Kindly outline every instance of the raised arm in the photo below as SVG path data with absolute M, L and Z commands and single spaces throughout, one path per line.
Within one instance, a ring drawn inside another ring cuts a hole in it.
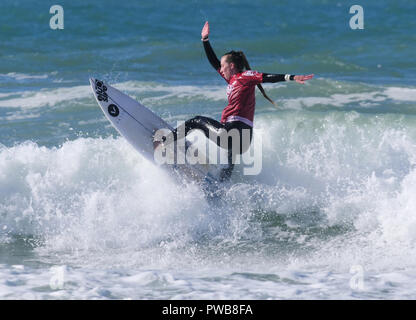
M 219 70 L 221 66 L 219 61 L 209 42 L 209 24 L 207 20 L 201 32 L 201 40 L 203 41 L 203 45 L 205 50 L 205 52 L 210 63 L 215 70 Z

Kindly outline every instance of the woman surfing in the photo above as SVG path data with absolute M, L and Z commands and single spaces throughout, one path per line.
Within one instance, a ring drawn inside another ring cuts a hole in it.
M 206 137 L 214 141 L 217 145 L 228 149 L 228 163 L 227 167 L 221 170 L 219 181 L 227 181 L 230 177 L 234 166 L 236 154 L 241 154 L 248 150 L 252 139 L 254 114 L 255 110 L 255 87 L 257 86 L 265 98 L 274 104 L 274 103 L 267 95 L 260 83 L 274 83 L 282 81 L 295 81 L 301 84 L 313 77 L 313 74 L 309 75 L 296 75 L 263 73 L 251 70 L 247 60 L 243 52 L 239 51 L 232 51 L 225 53 L 219 61 L 209 42 L 209 24 L 207 20 L 201 32 L 203 46 L 208 59 L 211 65 L 228 84 L 227 90 L 228 104 L 224 109 L 220 121 L 207 117 L 197 116 L 184 122 L 184 131 L 186 136 L 190 130 L 197 129 L 202 130 Z M 239 132 L 240 141 L 235 141 L 230 134 L 231 130 L 235 130 Z M 178 138 L 177 134 L 179 127 L 173 131 L 173 135 L 175 142 Z M 228 140 L 228 144 L 221 143 L 221 137 L 226 137 Z M 237 148 L 232 147 L 233 143 L 239 143 L 241 147 Z M 249 134 L 243 134 L 244 131 Z

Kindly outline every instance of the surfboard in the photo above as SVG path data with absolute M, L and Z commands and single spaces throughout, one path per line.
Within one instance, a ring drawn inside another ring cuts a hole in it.
M 91 87 L 97 102 L 106 117 L 117 131 L 141 154 L 150 161 L 155 162 L 155 133 L 159 130 L 164 130 L 171 131 L 174 129 L 170 125 L 144 105 L 108 84 L 100 80 L 94 78 L 90 78 Z M 164 165 L 164 167 L 179 174 L 189 180 L 213 184 L 218 184 L 218 179 L 210 173 L 209 166 L 198 164 L 190 164 L 187 162 L 180 164 Z M 193 146 L 190 142 L 185 140 L 185 148 L 182 152 L 186 153 Z M 177 156 L 180 150 L 175 150 Z M 187 158 L 182 155 L 185 160 Z

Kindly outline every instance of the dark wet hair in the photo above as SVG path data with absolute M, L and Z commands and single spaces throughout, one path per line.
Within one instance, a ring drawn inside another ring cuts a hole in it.
M 243 72 L 246 67 L 246 64 L 244 60 L 246 60 L 243 52 L 241 51 L 236 51 L 232 50 L 232 51 L 226 53 L 223 55 L 227 57 L 226 60 L 229 63 L 234 63 L 239 72 Z
M 242 51 L 236 51 L 232 50 L 232 51 L 225 53 L 224 56 L 227 56 L 226 61 L 229 63 L 234 63 L 235 67 L 237 68 L 239 72 L 243 72 L 245 70 L 251 70 L 250 66 L 247 59 L 245 55 Z M 268 96 L 260 83 L 257 86 L 261 92 L 264 97 L 274 105 L 276 106 L 275 102 L 271 99 Z

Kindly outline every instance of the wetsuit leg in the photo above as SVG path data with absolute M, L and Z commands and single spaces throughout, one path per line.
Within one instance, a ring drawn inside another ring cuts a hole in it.
M 221 136 L 226 134 L 228 141 L 226 148 L 228 149 L 228 166 L 222 169 L 219 177 L 220 181 L 227 181 L 231 176 L 237 154 L 241 154 L 248 150 L 252 137 L 252 127 L 251 127 L 244 123 L 239 121 L 230 122 L 223 124 L 211 118 L 201 116 L 197 116 L 188 120 L 183 124 L 185 127 L 185 137 L 192 129 L 198 129 L 202 131 L 206 137 L 210 139 L 221 147 L 225 147 L 221 143 Z M 237 129 L 239 136 L 238 141 L 233 140 L 233 136 L 229 134 L 232 129 Z M 249 141 L 245 141 L 243 131 L 245 130 L 249 130 Z M 233 151 L 233 143 L 239 143 L 239 148 L 237 153 Z M 179 128 L 176 128 L 173 132 L 175 142 L 178 139 L 177 132 Z
M 251 127 L 244 123 L 239 121 L 229 122 L 225 124 L 226 129 L 228 134 L 228 166 L 221 170 L 219 179 L 222 181 L 226 181 L 230 179 L 234 166 L 237 154 L 241 155 L 243 153 L 247 151 L 251 143 L 252 137 L 252 133 L 253 131 Z M 238 138 L 236 137 L 237 141 L 233 139 L 235 139 L 231 133 L 232 129 L 236 129 L 238 133 Z M 239 147 L 236 151 L 233 147 L 234 143 L 239 143 Z M 247 134 L 242 133 L 246 130 L 249 130 L 249 139 L 247 139 Z
M 219 146 L 219 137 L 221 133 L 221 130 L 226 130 L 225 125 L 213 119 L 206 117 L 201 116 L 197 116 L 184 122 L 185 136 L 193 129 L 198 129 L 202 131 L 207 138 L 212 139 Z M 177 134 L 179 127 L 173 131 L 174 138 L 175 142 L 178 138 Z

